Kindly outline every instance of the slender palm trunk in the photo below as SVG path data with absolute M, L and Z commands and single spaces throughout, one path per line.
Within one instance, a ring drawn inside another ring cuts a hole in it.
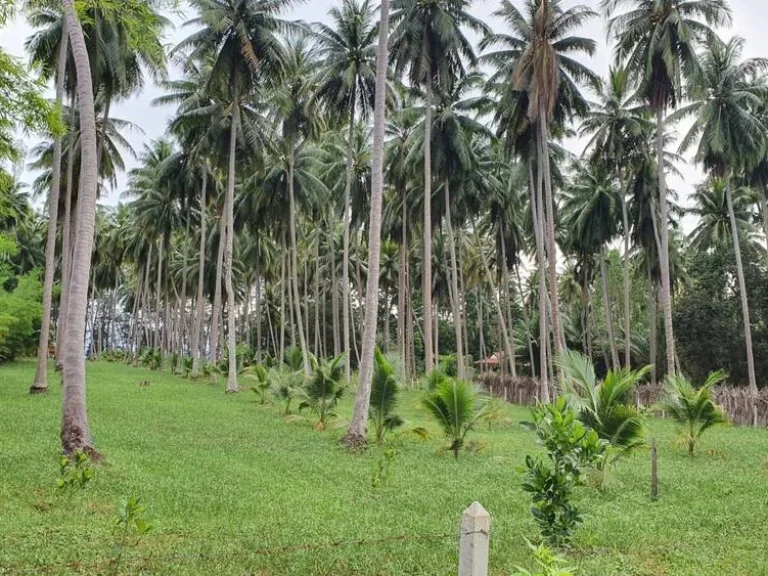
M 59 198 L 61 183 L 62 145 L 62 135 L 57 135 L 54 140 L 51 188 L 48 201 L 49 207 L 49 216 L 45 259 L 46 258 L 43 292 L 43 308 L 35 377 L 29 393 L 42 393 L 47 391 L 48 346 L 50 333 L 53 289 L 54 280 Z M 68 33 L 66 19 L 63 25 L 56 70 L 56 105 L 60 110 L 64 97 L 64 84 L 68 51 Z
M 203 170 L 200 206 L 201 221 L 198 266 L 198 279 L 196 297 L 196 309 L 192 337 L 192 349 L 193 361 L 192 376 L 199 376 L 202 353 L 201 338 L 201 334 L 204 323 L 205 306 L 204 289 L 205 263 L 206 225 L 207 189 L 207 184 L 208 172 L 206 166 Z
M 187 279 L 189 244 L 190 226 L 190 217 L 187 213 L 183 245 L 182 283 L 179 310 L 179 317 L 178 352 L 180 357 L 184 355 L 184 340 L 188 330 L 186 310 L 187 304 Z
M 405 362 L 407 345 L 406 338 L 406 283 L 407 261 L 407 233 L 406 224 L 407 218 L 406 197 L 405 190 L 403 187 L 402 200 L 402 218 L 400 256 L 398 272 L 397 335 L 398 345 L 398 349 L 401 357 Z
M 314 257 L 315 261 L 314 276 L 314 343 L 313 348 L 315 356 L 320 357 L 322 356 L 320 349 L 321 344 L 320 331 L 320 311 L 321 307 L 320 296 L 320 274 L 319 235 L 315 235 Z
M 650 356 L 649 360 L 651 367 L 651 384 L 655 385 L 657 381 L 657 342 L 658 338 L 657 333 L 657 304 L 658 296 L 656 286 L 653 279 L 650 260 L 646 261 L 648 289 L 649 305 L 649 352 Z
M 529 354 L 529 359 L 531 370 L 531 377 L 536 378 L 535 358 L 533 349 L 529 309 L 527 299 L 523 297 L 523 286 L 519 270 L 519 266 L 515 266 L 515 271 L 518 289 L 521 300 L 521 311 L 523 316 L 523 320 L 526 326 L 526 334 L 527 346 Z
M 371 205 L 369 225 L 368 258 L 368 273 L 366 291 L 365 315 L 359 384 L 355 404 L 352 421 L 345 437 L 345 442 L 349 447 L 365 445 L 367 441 L 367 424 L 368 420 L 378 313 L 381 225 L 384 179 L 383 171 L 384 159 L 385 106 L 389 27 L 389 0 L 382 0 L 377 62 L 373 141 Z
M 423 253 L 422 274 L 423 286 L 423 325 L 424 337 L 425 369 L 427 373 L 431 372 L 434 366 L 433 352 L 434 348 L 432 326 L 433 317 L 432 304 L 432 229 L 431 203 L 432 187 L 431 161 L 432 103 L 433 90 L 431 76 L 426 83 L 424 131 L 424 188 Z
M 256 343 L 255 348 L 259 358 L 262 347 L 262 304 L 261 300 L 262 280 L 259 264 L 257 261 L 256 266 L 256 279 L 254 303 L 256 328 Z
M 559 357 L 564 346 L 560 324 L 559 302 L 557 276 L 557 252 L 555 240 L 554 211 L 555 207 L 554 203 L 549 159 L 548 128 L 544 115 L 539 115 L 539 131 L 541 155 L 541 166 L 544 176 L 545 199 L 544 208 L 540 207 L 540 215 L 546 226 L 545 239 L 547 250 L 549 272 L 551 317 L 554 346 L 553 352 L 555 357 Z M 557 372 L 560 376 L 560 368 Z
M 624 295 L 624 365 L 627 370 L 631 369 L 631 313 L 630 290 L 630 229 L 625 187 L 622 185 L 621 195 L 622 215 L 624 230 L 623 281 Z M 617 169 L 617 174 L 620 183 L 621 173 Z
M 62 224 L 61 277 L 61 290 L 58 313 L 59 317 L 56 336 L 56 360 L 57 366 L 63 366 L 64 334 L 66 333 L 66 322 L 71 270 L 72 244 L 71 226 L 72 222 L 72 200 L 74 184 L 74 137 L 69 137 L 68 141 L 64 220 Z M 71 99 L 71 106 L 69 126 L 73 131 L 76 117 L 75 114 L 77 98 L 75 94 Z
M 766 244 L 766 250 L 768 250 L 768 201 L 766 195 L 766 191 L 764 186 L 762 186 L 760 192 L 759 200 L 760 210 L 762 216 L 762 220 L 763 228 Z
M 512 316 L 512 297 L 509 285 L 504 231 L 503 222 L 500 222 L 500 229 L 501 262 L 502 276 L 502 280 L 504 299 L 506 309 L 504 317 L 507 332 L 509 333 L 510 349 L 512 356 L 510 363 L 511 374 L 512 378 L 517 376 L 516 367 L 516 355 Z
M 235 87 L 233 100 L 230 132 L 228 176 L 225 203 L 225 219 L 226 223 L 225 232 L 226 239 L 225 250 L 225 286 L 227 294 L 228 352 L 228 373 L 226 393 L 235 393 L 239 391 L 237 375 L 236 340 L 236 308 L 232 277 L 234 236 L 234 193 L 236 170 L 237 131 L 239 120 L 239 105 L 237 87 Z
M 209 356 L 209 362 L 217 362 L 219 358 L 221 299 L 222 267 L 223 269 L 225 247 L 226 243 L 226 208 L 225 206 L 223 212 L 220 216 L 219 225 L 219 240 L 216 265 L 214 293 L 214 298 L 212 312 L 210 333 Z
M 287 256 L 285 246 L 284 234 L 281 241 L 281 254 L 280 258 L 281 262 L 280 299 L 280 326 L 279 347 L 281 367 L 285 359 L 285 331 L 286 317 L 285 313 L 286 289 L 286 260 Z
M 476 310 L 477 318 L 476 323 L 479 335 L 479 350 L 480 360 L 484 361 L 486 357 L 485 348 L 484 333 L 483 310 L 483 303 L 482 290 L 478 288 L 476 297 L 477 299 Z M 480 363 L 481 371 L 485 371 L 485 363 Z
M 672 316 L 671 285 L 669 262 L 669 235 L 668 224 L 667 193 L 664 166 L 664 150 L 663 146 L 664 124 L 663 110 L 660 106 L 656 111 L 656 119 L 657 123 L 656 138 L 657 158 L 659 185 L 659 201 L 660 211 L 659 234 L 661 242 L 659 254 L 659 260 L 661 272 L 661 301 L 663 310 L 666 344 L 667 373 L 675 373 L 675 346 Z
M 298 328 L 299 341 L 302 351 L 304 372 L 306 376 L 310 376 L 310 367 L 307 346 L 302 319 L 301 302 L 299 291 L 298 274 L 297 240 L 296 223 L 296 209 L 294 185 L 294 175 L 295 147 L 292 145 L 289 157 L 288 170 L 289 168 L 288 180 L 290 223 L 289 221 L 291 246 L 293 299 L 295 307 L 295 315 Z
M 599 254 L 600 262 L 601 279 L 604 304 L 604 310 L 607 334 L 611 356 L 612 366 L 614 370 L 618 370 L 621 366 L 613 328 L 612 309 L 610 298 L 605 260 L 606 260 L 605 247 L 601 245 Z
M 64 337 L 64 359 L 61 438 L 63 451 L 68 455 L 80 449 L 94 453 L 87 416 L 85 359 L 84 340 L 92 248 L 94 239 L 97 177 L 96 154 L 96 131 L 90 62 L 82 28 L 75 11 L 74 0 L 63 0 L 64 13 L 67 23 L 78 82 L 77 86 L 80 115 L 81 176 L 80 180 L 78 225 L 80 230 L 75 242 L 69 301 L 67 308 L 67 332 Z
M 452 315 L 453 315 L 456 346 L 456 351 L 458 371 L 458 377 L 463 380 L 465 377 L 464 359 L 462 349 L 461 304 L 459 299 L 458 276 L 458 267 L 454 233 L 451 220 L 450 193 L 450 182 L 447 178 L 444 185 L 445 195 L 446 223 L 450 253 L 451 265 Z
M 347 146 L 346 173 L 345 192 L 344 191 L 343 235 L 342 298 L 343 353 L 345 357 L 345 377 L 348 382 L 351 378 L 350 320 L 350 293 L 349 272 L 351 211 L 350 204 L 351 189 L 353 176 L 353 164 L 354 142 L 356 95 L 352 96 L 350 103 L 350 115 Z
M 154 322 L 153 348 L 157 349 L 161 347 L 161 327 L 160 323 L 162 303 L 162 291 L 163 279 L 162 274 L 163 268 L 164 242 L 164 238 L 161 236 L 158 241 L 158 265 L 156 283 L 156 300 Z
M 740 292 L 748 370 L 749 387 L 752 397 L 753 425 L 758 426 L 757 398 L 758 392 L 754 362 L 749 305 L 741 253 L 737 223 L 734 210 L 730 178 L 730 173 L 726 177 L 726 193 L 729 217 Z
M 504 319 L 503 309 L 500 298 L 500 295 L 495 284 L 487 259 L 478 238 L 478 249 L 486 276 L 486 280 L 491 289 L 494 299 L 495 306 L 497 311 L 497 318 L 505 349 L 505 355 L 511 371 L 514 372 L 514 355 L 509 334 Z
M 529 158 L 529 180 L 532 186 L 531 191 L 531 200 L 535 237 L 539 287 L 539 359 L 540 387 L 539 400 L 543 403 L 549 403 L 551 399 L 547 377 L 547 343 L 549 335 L 547 312 L 548 312 L 545 273 L 544 243 L 543 238 L 544 232 L 542 212 L 543 208 L 541 168 L 539 170 L 540 176 L 534 186 L 532 171 L 532 160 Z

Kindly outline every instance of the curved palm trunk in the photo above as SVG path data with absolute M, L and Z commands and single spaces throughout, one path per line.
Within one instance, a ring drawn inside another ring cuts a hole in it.
M 219 358 L 219 351 L 221 304 L 221 294 L 222 272 L 226 240 L 226 206 L 220 218 L 219 225 L 219 243 L 218 247 L 215 278 L 214 297 L 212 312 L 210 334 L 209 357 L 210 362 L 217 362 Z
M 666 347 L 667 373 L 675 373 L 675 346 L 672 316 L 671 287 L 669 264 L 669 239 L 666 183 L 664 169 L 664 151 L 663 146 L 664 120 L 662 108 L 657 108 L 656 113 L 657 128 L 656 133 L 657 161 L 659 184 L 659 202 L 660 212 L 659 233 L 661 244 L 659 255 L 659 260 L 661 272 L 661 301 L 663 310 L 665 331 Z
M 601 245 L 599 254 L 600 262 L 601 279 L 603 295 L 605 320 L 611 356 L 612 366 L 614 370 L 618 370 L 621 366 L 614 333 L 613 327 L 612 310 L 608 285 L 607 274 L 605 260 L 606 258 L 604 246 Z
M 350 116 L 347 146 L 346 177 L 344 197 L 343 232 L 342 297 L 343 301 L 342 306 L 343 319 L 342 323 L 343 339 L 343 353 L 345 357 L 345 377 L 348 382 L 351 378 L 350 318 L 350 294 L 349 271 L 350 241 L 350 227 L 351 223 L 350 204 L 351 189 L 353 176 L 353 162 L 356 95 L 350 101 Z
M 423 319 L 425 366 L 426 373 L 431 372 L 434 366 L 433 320 L 432 301 L 432 241 L 431 228 L 432 224 L 431 207 L 431 187 L 432 183 L 431 166 L 432 101 L 432 79 L 428 78 L 426 85 L 425 111 L 424 128 L 424 190 L 423 255 L 422 272 L 423 280 Z
M 196 308 L 192 336 L 192 343 L 193 365 L 192 372 L 193 376 L 199 375 L 202 354 L 201 347 L 201 333 L 204 322 L 203 318 L 205 311 L 204 286 L 205 253 L 206 233 L 207 180 L 208 175 L 207 168 L 204 168 L 200 203 L 201 221 L 198 266 L 198 280 L 196 296 Z
M 758 391 L 756 383 L 756 379 L 752 341 L 750 315 L 748 300 L 737 225 L 734 211 L 730 179 L 730 174 L 726 178 L 726 196 L 735 257 L 741 302 L 747 359 L 749 386 L 753 413 L 753 425 L 758 426 L 757 399 Z
M 349 447 L 364 446 L 367 442 L 367 424 L 368 420 L 378 313 L 381 225 L 384 180 L 383 173 L 384 156 L 385 100 L 388 53 L 389 21 L 389 0 L 382 0 L 377 63 L 373 142 L 371 209 L 370 213 L 368 251 L 368 272 L 366 290 L 365 315 L 359 383 L 352 420 L 344 440 Z
M 233 287 L 232 276 L 234 233 L 234 195 L 236 160 L 237 131 L 239 118 L 239 105 L 236 87 L 232 107 L 232 115 L 230 132 L 228 176 L 225 203 L 225 234 L 226 238 L 225 249 L 225 286 L 227 294 L 228 350 L 228 374 L 226 392 L 231 393 L 238 392 L 236 348 L 236 317 L 235 296 Z
M 72 197 L 74 185 L 74 138 L 68 138 L 65 208 L 64 219 L 62 224 L 61 277 L 61 292 L 59 301 L 58 320 L 56 339 L 56 366 L 63 366 L 64 335 L 66 331 L 66 321 L 71 271 L 72 241 L 71 229 L 72 219 Z M 75 123 L 76 94 L 71 100 L 71 108 L 69 125 L 71 130 Z
M 630 290 L 630 235 L 628 209 L 626 199 L 626 191 L 622 185 L 621 197 L 622 211 L 622 215 L 624 230 L 623 279 L 624 297 L 624 365 L 627 370 L 631 369 L 631 313 Z M 620 171 L 616 172 L 620 183 Z
M 554 356 L 559 357 L 564 346 L 560 324 L 559 302 L 557 276 L 557 251 L 555 242 L 554 213 L 554 205 L 549 157 L 548 140 L 548 128 L 544 115 L 539 115 L 539 132 L 542 166 L 544 176 L 545 202 L 544 208 L 540 207 L 540 215 L 546 226 L 545 243 L 546 241 L 549 269 L 551 317 L 554 346 Z M 558 366 L 558 375 L 561 380 L 560 370 Z
M 42 393 L 47 391 L 48 350 L 51 321 L 52 297 L 54 280 L 59 198 L 61 179 L 62 147 L 62 137 L 58 134 L 54 140 L 52 175 L 51 188 L 48 201 L 49 205 L 49 217 L 46 248 L 46 259 L 43 292 L 43 308 L 35 378 L 30 389 L 30 393 Z M 61 109 L 64 97 L 64 84 L 68 51 L 68 33 L 66 19 L 62 29 L 62 37 L 59 49 L 56 74 L 56 99 L 57 107 Z
M 407 250 L 407 231 L 406 226 L 407 214 L 405 189 L 403 187 L 402 200 L 402 229 L 401 244 L 399 252 L 398 285 L 397 326 L 397 336 L 398 348 L 400 355 L 404 362 L 406 357 L 406 284 Z
M 289 166 L 288 183 L 290 216 L 289 220 L 291 247 L 291 256 L 292 264 L 291 268 L 293 301 L 295 306 L 295 313 L 300 345 L 302 353 L 304 372 L 306 376 L 310 376 L 310 367 L 307 346 L 302 319 L 301 302 L 299 291 L 298 276 L 297 238 L 296 225 L 296 210 L 294 184 L 294 173 L 295 147 L 292 145 L 289 157 Z
M 87 416 L 85 358 L 84 341 L 91 257 L 94 238 L 97 178 L 96 129 L 90 63 L 82 28 L 76 14 L 73 0 L 63 0 L 64 13 L 67 23 L 78 82 L 77 86 L 80 116 L 81 173 L 78 208 L 79 212 L 78 223 L 80 230 L 75 242 L 65 336 L 61 437 L 63 451 L 68 454 L 81 450 L 94 453 Z
M 458 268 L 455 241 L 451 219 L 450 196 L 450 184 L 448 179 L 445 180 L 445 196 L 446 222 L 451 263 L 452 312 L 454 323 L 458 372 L 458 377 L 463 380 L 465 378 L 464 359 L 462 349 L 462 334 L 461 321 L 462 321 L 458 282 Z

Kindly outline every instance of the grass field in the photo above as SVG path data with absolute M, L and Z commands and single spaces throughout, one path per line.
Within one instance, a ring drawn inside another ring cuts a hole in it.
M 462 510 L 476 499 L 492 513 L 491 572 L 495 575 L 512 574 L 516 565 L 530 565 L 524 538 L 535 539 L 538 533 L 528 511 L 528 498 L 519 487 L 518 465 L 536 448 L 532 434 L 519 426 L 528 410 L 511 406 L 502 424 L 474 435 L 484 448 L 454 461 L 438 432 L 417 406 L 418 391 L 403 395 L 399 412 L 414 426 L 427 425 L 433 434 L 428 442 L 409 435 L 391 439 L 396 455 L 390 477 L 376 490 L 371 480 L 383 450 L 375 446 L 362 455 L 348 455 L 337 445 L 344 428 L 315 432 L 310 421 L 283 419 L 277 406 L 259 406 L 250 392 L 226 396 L 222 387 L 114 364 L 98 363 L 88 365 L 89 414 L 95 443 L 105 456 L 90 486 L 68 497 L 56 489 L 60 400 L 58 376 L 51 375 L 51 394 L 32 398 L 26 393 L 35 371 L 32 361 L 0 367 L 0 574 L 109 574 L 119 503 L 133 492 L 145 500 L 154 529 L 138 546 L 127 548 L 120 570 L 124 574 L 385 575 L 455 575 L 457 568 L 458 523 Z M 670 422 L 655 421 L 649 426 L 659 445 L 660 501 L 652 503 L 649 497 L 649 458 L 643 450 L 610 472 L 603 490 L 580 488 L 576 497 L 587 517 L 566 557 L 584 576 L 681 575 L 768 575 L 768 431 L 730 428 L 710 431 L 704 438 L 700 454 L 692 460 L 675 443 L 674 429 Z M 351 394 L 342 405 L 342 420 L 351 415 Z

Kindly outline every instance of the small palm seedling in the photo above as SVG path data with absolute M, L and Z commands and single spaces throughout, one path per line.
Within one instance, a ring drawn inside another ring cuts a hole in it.
M 536 572 L 532 572 L 517 566 L 517 571 L 512 576 L 574 576 L 575 573 L 573 568 L 565 566 L 566 561 L 559 557 L 544 544 L 536 546 L 527 541 L 528 547 L 532 552 L 534 560 L 537 566 Z
M 690 380 L 681 374 L 670 375 L 667 380 L 666 393 L 660 403 L 659 408 L 669 414 L 679 424 L 679 433 L 683 442 L 687 445 L 689 454 L 693 455 L 703 433 L 708 429 L 719 424 L 725 424 L 729 421 L 724 411 L 713 402 L 710 389 L 727 378 L 727 374 L 721 370 L 710 374 L 704 384 L 698 389 L 694 388 Z
M 251 389 L 257 396 L 259 404 L 263 405 L 267 402 L 272 385 L 272 379 L 267 369 L 262 364 L 256 364 L 248 367 L 243 370 L 243 376 L 255 383 L 251 388 Z
M 595 431 L 601 439 L 608 441 L 618 455 L 627 454 L 644 443 L 645 429 L 642 416 L 633 403 L 633 392 L 638 382 L 642 380 L 650 370 L 650 366 L 634 371 L 625 369 L 608 371 L 602 381 L 597 380 L 592 361 L 578 352 L 566 351 L 557 362 L 565 375 L 563 391 L 569 405 L 575 409 L 581 422 L 590 429 Z
M 381 351 L 376 349 L 374 358 L 375 362 L 371 390 L 370 417 L 374 424 L 377 443 L 382 444 L 386 432 L 391 431 L 403 425 L 404 421 L 401 417 L 393 413 L 396 404 L 399 391 L 399 387 L 394 375 L 394 368 Z
M 329 420 L 337 416 L 335 409 L 344 392 L 344 388 L 341 382 L 344 376 L 344 367 L 341 361 L 343 356 L 339 356 L 325 363 L 317 365 L 303 392 L 304 398 L 299 407 L 299 412 L 306 408 L 319 418 L 315 426 L 315 430 L 324 430 Z
M 487 396 L 479 393 L 469 383 L 446 377 L 422 400 L 422 404 L 442 427 L 445 435 L 450 441 L 450 450 L 454 453 L 454 457 L 458 459 L 459 453 L 464 445 L 466 436 L 476 423 L 483 415 L 487 405 Z
M 301 395 L 301 391 L 292 385 L 289 379 L 280 383 L 274 395 L 284 404 L 284 415 L 287 416 L 291 414 L 291 404 L 293 400 Z
M 441 384 L 451 379 L 442 368 L 436 368 L 425 376 L 426 389 L 429 391 L 433 391 L 438 388 Z

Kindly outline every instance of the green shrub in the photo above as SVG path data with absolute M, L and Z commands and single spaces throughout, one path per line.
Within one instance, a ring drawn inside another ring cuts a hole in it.
M 546 545 L 542 544 L 535 546 L 528 541 L 528 547 L 531 549 L 537 568 L 535 572 L 531 572 L 521 567 L 517 567 L 517 571 L 511 576 L 574 576 L 575 573 L 573 568 L 565 566 L 566 561 L 560 558 L 549 549 Z
M 21 355 L 34 355 L 37 346 L 42 313 L 41 297 L 42 289 L 40 282 L 36 275 L 29 274 L 16 277 L 12 279 L 0 277 L 0 364 L 10 361 Z
M 312 377 L 307 383 L 302 395 L 303 399 L 298 410 L 308 409 L 319 418 L 315 426 L 315 430 L 324 430 L 329 420 L 337 416 L 335 409 L 344 392 L 342 381 L 344 374 L 344 368 L 341 355 L 323 364 L 316 364 Z
M 424 406 L 441 426 L 445 435 L 451 442 L 449 447 L 456 459 L 464 445 L 466 436 L 476 423 L 483 415 L 487 405 L 488 397 L 476 391 L 472 385 L 466 382 L 446 377 L 436 384 L 435 389 L 428 393 L 422 401 L 422 406 Z
M 259 364 L 254 364 L 244 369 L 242 373 L 244 377 L 254 382 L 254 386 L 250 388 L 257 396 L 259 403 L 263 405 L 267 402 L 272 385 L 272 379 L 270 374 L 266 368 Z
M 523 472 L 522 488 L 531 495 L 533 504 L 531 512 L 540 529 L 541 534 L 550 545 L 560 546 L 568 543 L 574 530 L 583 520 L 581 512 L 571 501 L 573 488 L 582 484 L 582 467 L 593 466 L 605 459 L 608 442 L 599 438 L 594 430 L 587 430 L 578 419 L 574 410 L 570 408 L 564 398 L 560 397 L 554 404 L 540 405 L 531 410 L 533 422 L 528 425 L 536 431 L 539 442 L 546 449 L 546 458 L 527 455 Z
M 385 434 L 403 425 L 404 421 L 400 416 L 394 414 L 399 388 L 398 384 L 394 375 L 394 367 L 377 347 L 374 357 L 374 368 L 372 380 L 370 407 L 369 415 L 374 424 L 377 443 L 382 443 Z
M 645 429 L 642 416 L 633 404 L 633 394 L 636 384 L 643 379 L 650 370 L 650 366 L 634 371 L 625 369 L 608 371 L 602 381 L 597 380 L 592 362 L 580 353 L 567 350 L 558 360 L 558 364 L 563 370 L 565 376 L 563 390 L 569 405 L 575 409 L 582 423 L 590 429 L 595 431 L 600 438 L 608 441 L 618 454 L 625 454 L 644 444 Z
M 713 426 L 729 422 L 724 411 L 714 403 L 711 397 L 711 388 L 728 377 L 723 370 L 711 373 L 700 389 L 695 389 L 689 379 L 680 374 L 670 375 L 667 380 L 665 397 L 661 400 L 659 408 L 669 414 L 679 425 L 678 431 L 683 442 L 687 445 L 689 454 L 693 455 L 703 433 Z

